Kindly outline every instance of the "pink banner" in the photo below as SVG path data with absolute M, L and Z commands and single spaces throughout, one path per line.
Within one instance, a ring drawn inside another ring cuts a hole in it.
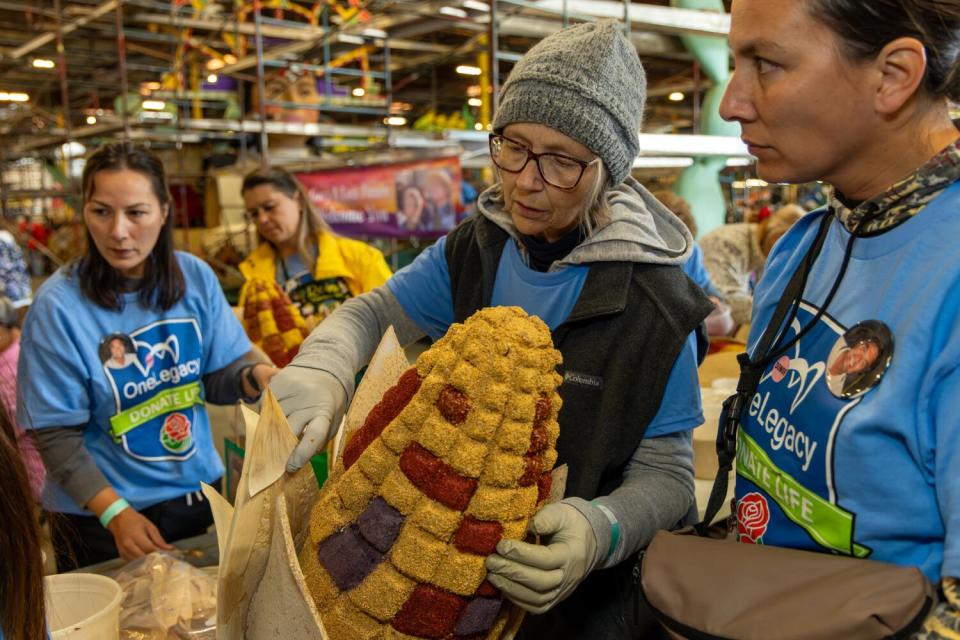
M 296 175 L 306 188 L 313 204 L 335 230 L 346 235 L 415 236 L 440 236 L 453 228 L 460 219 L 463 211 L 460 200 L 461 178 L 459 157 L 450 157 L 440 159 L 385 166 L 302 173 Z

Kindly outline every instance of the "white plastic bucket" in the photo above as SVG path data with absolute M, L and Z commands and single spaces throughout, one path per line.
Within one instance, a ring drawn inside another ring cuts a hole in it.
M 68 573 L 45 577 L 45 591 L 49 632 L 53 640 L 65 639 L 74 640 L 119 640 L 119 614 L 124 592 L 115 580 L 101 575 L 82 573 Z

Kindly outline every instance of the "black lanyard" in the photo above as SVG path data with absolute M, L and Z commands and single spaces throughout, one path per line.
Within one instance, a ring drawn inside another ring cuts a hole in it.
M 736 392 L 724 401 L 719 424 L 716 443 L 719 466 L 703 519 L 696 527 L 699 534 L 703 536 L 722 505 L 727 493 L 730 472 L 735 458 L 737 433 L 742 412 L 755 392 L 766 367 L 793 346 L 819 322 L 836 293 L 845 273 L 856 234 L 851 235 L 840 271 L 824 303 L 809 323 L 799 331 L 795 337 L 784 344 L 788 330 L 798 313 L 806 283 L 814 263 L 821 251 L 834 216 L 826 213 L 822 219 L 815 239 L 784 290 L 772 316 L 757 345 L 754 359 L 747 353 L 742 353 L 737 356 L 740 372 Z

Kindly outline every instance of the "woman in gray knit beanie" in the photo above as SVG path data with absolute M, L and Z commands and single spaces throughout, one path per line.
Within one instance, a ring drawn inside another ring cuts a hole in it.
M 478 211 L 376 290 L 345 303 L 311 334 L 292 363 L 270 383 L 301 442 L 289 465 L 296 468 L 327 440 L 351 390 L 355 372 L 367 362 L 386 327 L 393 326 L 402 345 L 426 335 L 438 340 L 450 326 L 486 306 L 518 306 L 548 324 L 563 361 L 557 454 L 568 470 L 564 500 L 546 506 L 531 520 L 530 531 L 540 536 L 539 545 L 502 539 L 484 563 L 498 599 L 507 598 L 530 612 L 519 631 L 522 638 L 648 638 L 656 623 L 629 599 L 633 561 L 657 530 L 677 525 L 693 507 L 692 429 L 702 423 L 694 330 L 713 307 L 681 270 L 693 247 L 688 229 L 628 174 L 637 153 L 646 79 L 637 53 L 616 22 L 605 21 L 574 26 L 545 38 L 521 59 L 502 88 L 489 148 L 500 179 L 479 197 Z M 465 613 L 443 632 L 482 636 L 496 623 L 493 616 Z M 499 611 L 484 594 L 465 596 L 464 611 Z M 526 469 L 541 473 L 533 444 Z

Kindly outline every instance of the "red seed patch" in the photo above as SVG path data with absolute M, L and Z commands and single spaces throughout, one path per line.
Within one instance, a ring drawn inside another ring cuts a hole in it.
M 477 487 L 477 481 L 460 475 L 455 470 L 417 443 L 411 443 L 404 451 L 400 459 L 400 468 L 411 482 L 430 498 L 452 509 L 463 511 L 467 507 L 472 496 Z
M 451 385 L 447 385 L 440 393 L 437 400 L 437 406 L 441 413 L 448 422 L 455 425 L 462 424 L 466 419 L 469 412 L 472 407 L 470 401 L 465 394 Z
M 527 456 L 543 452 L 548 446 L 549 439 L 547 431 L 545 426 L 539 425 L 535 425 L 531 431 L 530 446 L 527 452 Z
M 521 486 L 524 487 L 533 485 L 541 477 L 543 462 L 542 457 L 527 455 L 524 459 L 526 467 L 525 471 L 517 483 Z
M 419 584 L 390 623 L 396 630 L 409 635 L 425 638 L 443 638 L 453 632 L 458 619 L 467 602 L 462 598 L 426 584 Z
M 345 468 L 350 468 L 365 450 L 399 414 L 407 405 L 419 389 L 421 381 L 415 367 L 411 367 L 401 376 L 396 385 L 387 390 L 379 403 L 370 411 L 361 427 L 351 438 L 345 447 L 343 457 Z
M 539 425 L 546 421 L 549 417 L 551 412 L 551 403 L 550 398 L 542 394 L 536 402 L 535 411 L 535 417 L 534 419 L 535 425 Z
M 461 522 L 454 536 L 454 546 L 462 552 L 480 555 L 487 555 L 491 554 L 502 537 L 503 527 L 501 523 L 493 521 L 481 521 L 467 515 Z
M 538 503 L 546 500 L 550 493 L 552 485 L 552 473 L 548 470 L 541 475 L 537 483 L 538 485 Z
M 478 597 L 499 597 L 501 592 L 488 581 L 484 580 L 476 591 L 474 595 Z

